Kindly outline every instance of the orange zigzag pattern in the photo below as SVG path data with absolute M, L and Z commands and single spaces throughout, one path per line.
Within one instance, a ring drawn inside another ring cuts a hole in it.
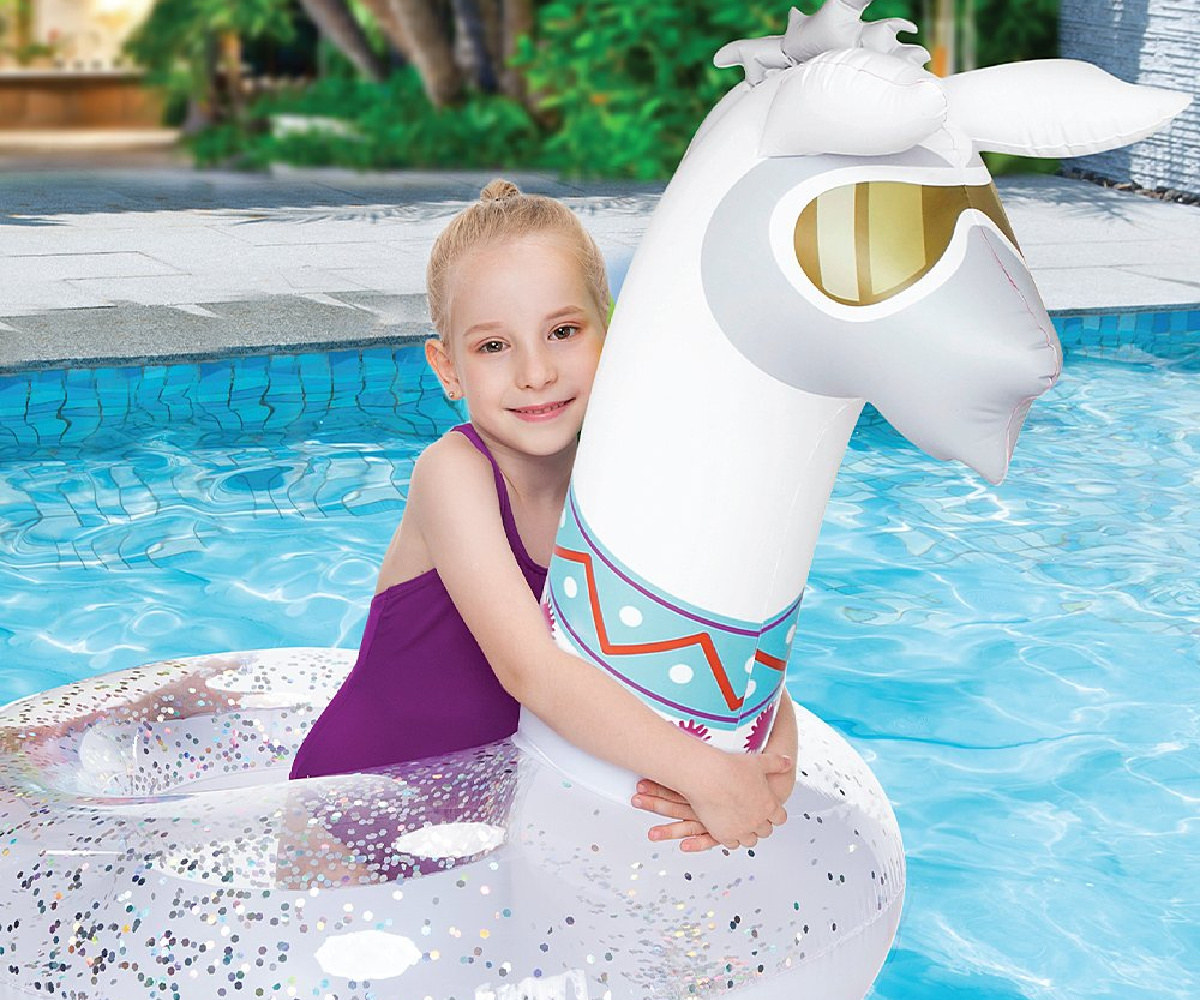
M 587 579 L 589 603 L 601 649 L 607 655 L 626 655 L 640 653 L 665 651 L 699 645 L 729 709 L 734 710 L 742 707 L 744 699 L 735 694 L 710 636 L 704 632 L 668 640 L 631 644 L 613 644 L 607 634 L 600 606 L 591 555 L 556 545 L 554 551 L 563 558 L 582 565 Z M 786 659 L 776 658 L 756 648 L 754 659 L 771 669 L 783 672 L 786 667 Z

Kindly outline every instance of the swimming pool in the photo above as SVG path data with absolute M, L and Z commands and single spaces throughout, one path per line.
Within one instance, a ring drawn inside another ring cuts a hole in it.
M 909 851 L 909 896 L 897 943 L 875 991 L 883 1000 L 1191 997 L 1200 992 L 1200 845 L 1195 828 L 1200 790 L 1200 712 L 1194 703 L 1200 639 L 1200 311 L 1058 319 L 1067 354 L 1064 378 L 1033 408 L 1006 484 L 992 489 L 965 469 L 933 463 L 868 415 L 852 439 L 813 564 L 789 685 L 793 695 L 846 734 L 874 767 L 894 801 Z M 40 372 L 0 377 L 0 702 L 99 672 L 171 656 L 278 645 L 356 645 L 382 552 L 398 520 L 412 463 L 422 446 L 459 418 L 425 374 L 419 345 L 403 348 L 163 367 Z

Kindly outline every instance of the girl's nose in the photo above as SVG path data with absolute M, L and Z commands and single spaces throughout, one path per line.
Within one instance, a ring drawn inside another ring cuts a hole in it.
M 518 373 L 518 382 L 522 388 L 538 389 L 555 381 L 557 377 L 557 371 L 549 352 L 541 348 L 536 348 L 524 353 Z

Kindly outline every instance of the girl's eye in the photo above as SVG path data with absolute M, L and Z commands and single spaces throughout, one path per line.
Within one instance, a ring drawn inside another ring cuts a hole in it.
M 579 331 L 579 327 L 573 325 L 565 324 L 557 327 L 553 330 L 551 336 L 556 339 L 563 340 L 567 339 Z
M 478 348 L 479 352 L 484 353 L 496 353 L 504 349 L 503 342 L 496 340 L 489 340 L 480 344 Z

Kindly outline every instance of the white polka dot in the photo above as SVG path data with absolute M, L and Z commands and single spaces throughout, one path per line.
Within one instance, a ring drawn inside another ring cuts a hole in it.
M 752 673 L 755 667 L 756 660 L 753 654 L 748 659 L 745 664 L 745 673 Z
M 756 688 L 756 682 L 752 680 L 748 682 L 748 684 L 745 693 L 744 698 L 749 698 L 754 692 Z
M 578 592 L 578 585 L 576 579 L 572 576 L 568 575 L 563 578 L 562 587 L 563 591 L 568 598 L 574 598 Z
M 786 635 L 786 644 L 790 647 L 794 640 L 796 632 L 796 626 L 794 623 L 789 629 Z
M 669 676 L 672 681 L 679 684 L 685 684 L 691 681 L 693 674 L 692 668 L 686 664 L 674 664 L 669 671 Z
M 643 620 L 643 616 L 640 610 L 636 607 L 627 605 L 622 607 L 617 614 L 622 623 L 631 628 L 639 626 Z

